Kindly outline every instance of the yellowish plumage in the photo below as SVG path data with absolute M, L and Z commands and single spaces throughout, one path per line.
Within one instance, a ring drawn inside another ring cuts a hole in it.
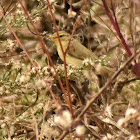
M 66 62 L 67 64 L 71 64 L 75 66 L 82 66 L 83 60 L 87 58 L 97 59 L 97 57 L 88 49 L 84 46 L 77 40 L 73 38 L 72 37 L 69 48 L 66 55 Z M 63 31 L 59 31 L 59 35 L 62 45 L 64 52 L 68 46 L 68 43 L 70 38 L 70 34 L 67 33 Z M 54 33 L 51 38 L 51 41 L 52 39 L 55 43 L 57 47 L 57 51 L 59 55 L 59 56 L 63 61 L 63 54 L 61 49 L 60 44 L 58 40 L 57 34 L 55 33 Z
M 73 38 L 72 37 L 69 48 L 67 51 L 66 56 L 66 63 L 68 64 L 72 64 L 74 66 L 79 67 L 83 65 L 83 60 L 87 58 L 92 58 L 93 62 L 96 60 L 98 60 L 98 57 L 91 51 L 84 46 L 77 40 Z M 58 31 L 59 35 L 64 52 L 68 46 L 69 41 L 70 37 L 70 34 L 64 31 Z M 62 61 L 64 59 L 62 51 L 60 45 L 58 38 L 56 33 L 55 33 L 51 36 L 51 40 L 55 43 L 57 47 L 57 51 L 59 55 Z M 109 67 L 105 66 L 100 65 L 102 64 L 97 64 L 95 69 L 97 68 L 98 70 L 96 71 L 98 74 L 109 73 L 112 71 Z

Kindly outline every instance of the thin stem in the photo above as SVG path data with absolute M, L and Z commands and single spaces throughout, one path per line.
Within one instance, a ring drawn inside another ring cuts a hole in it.
M 62 45 L 59 35 L 58 30 L 55 19 L 54 15 L 52 11 L 51 6 L 49 2 L 49 0 L 47 0 L 48 5 L 52 18 L 55 28 L 57 34 L 58 40 L 60 44 L 60 45 L 63 55 L 64 62 L 65 76 L 67 89 L 68 99 L 67 98 L 66 92 L 63 93 L 65 97 L 67 102 L 68 102 L 69 108 L 73 118 L 74 118 L 74 112 L 73 114 L 72 104 L 70 90 L 68 77 L 67 73 L 66 58 L 66 53 L 65 53 L 63 48 Z
M 18 0 L 22 7 L 28 18 L 34 29 L 34 30 L 36 33 L 40 41 L 42 46 L 42 51 L 43 49 L 44 53 L 46 53 L 49 60 L 56 74 L 56 76 L 62 91 L 65 96 L 67 102 L 67 96 L 66 98 L 65 90 L 63 86 L 62 82 L 57 72 L 52 60 L 48 51 L 45 44 L 38 31 L 34 25 L 34 24 L 27 11 L 21 2 L 21 0 Z
M 82 111 L 77 117 L 78 118 L 75 118 L 71 126 L 75 126 L 73 125 L 75 124 L 81 120 L 84 115 L 87 111 L 92 105 L 99 97 L 109 86 L 118 76 L 125 68 L 127 66 L 137 57 L 140 55 L 140 49 L 138 49 L 137 53 L 134 54 L 129 57 L 129 59 L 125 62 L 123 64 L 115 74 L 114 72 L 114 74 L 111 78 L 105 85 L 105 86 L 101 88 L 99 92 L 89 101 L 88 101 L 86 106 Z M 64 132 L 63 133 L 59 138 L 58 140 L 62 140 L 67 134 L 69 129 Z
M 7 24 L 12 33 L 16 39 L 18 43 L 24 51 L 26 55 L 32 64 L 35 68 L 37 72 L 42 79 L 45 83 L 49 90 L 54 101 L 57 107 L 58 105 L 59 107 L 59 104 L 56 100 L 53 92 L 52 91 L 51 87 L 50 86 L 48 82 L 47 84 L 47 82 L 44 78 L 43 76 L 39 71 L 37 67 L 34 62 L 33 62 L 31 58 L 25 49 L 20 40 L 17 36 L 15 32 L 11 26 L 8 22 L 6 18 L 2 12 L 0 10 L 0 13 Z
M 111 0 L 111 4 L 113 13 L 115 20 L 114 20 L 108 7 L 106 3 L 106 0 L 102 0 L 105 10 L 111 22 L 114 27 L 114 28 L 116 31 L 120 39 L 121 40 L 124 47 L 129 56 L 133 55 L 132 54 L 132 53 L 129 48 L 129 47 L 126 42 L 123 36 L 122 37 L 122 32 L 121 34 L 120 29 L 118 25 L 117 19 L 115 14 L 114 7 L 112 1 L 113 0 Z M 140 68 L 137 62 L 135 61 L 137 60 L 134 60 L 135 66 L 134 66 L 136 74 L 140 80 Z

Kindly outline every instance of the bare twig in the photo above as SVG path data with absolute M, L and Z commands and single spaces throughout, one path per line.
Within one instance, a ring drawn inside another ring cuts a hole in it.
M 52 90 L 49 84 L 44 78 L 43 76 L 39 71 L 35 63 L 34 63 L 29 55 L 22 44 L 20 40 L 17 36 L 15 32 L 11 26 L 8 22 L 5 16 L 2 12 L 1 10 L 0 13 L 7 24 L 12 33 L 16 39 L 18 43 L 24 51 L 26 55 L 32 64 L 35 68 L 37 72 L 42 79 L 45 83 L 49 90 L 54 101 L 57 107 L 58 105 L 59 107 L 59 104 L 56 100 L 53 92 L 52 91 Z
M 73 119 L 74 117 L 74 115 L 72 107 L 71 96 L 70 90 L 68 77 L 67 74 L 66 58 L 66 53 L 64 53 L 64 49 L 63 49 L 61 41 L 59 35 L 58 30 L 55 19 L 54 15 L 52 11 L 51 6 L 49 2 L 49 0 L 47 0 L 47 1 L 50 11 L 52 18 L 55 28 L 57 34 L 58 40 L 60 44 L 60 45 L 63 55 L 64 63 L 65 75 L 67 90 L 68 98 L 68 102 L 69 108 L 71 112 Z M 66 93 L 64 91 L 65 98 L 67 99 Z
M 113 13 L 115 19 L 114 20 L 109 9 L 106 3 L 106 0 L 102 0 L 105 10 L 111 22 L 114 27 L 114 28 L 116 31 L 120 39 L 121 40 L 124 47 L 129 56 L 133 55 L 132 54 L 132 53 L 129 48 L 123 36 L 122 37 L 122 32 L 121 34 L 120 29 L 118 25 L 117 19 L 115 14 L 114 7 L 112 1 L 113 0 L 111 0 L 111 4 Z M 135 70 L 138 77 L 140 80 L 140 68 L 137 62 L 135 61 L 137 60 L 134 60 L 135 64 Z
M 130 58 L 125 62 L 123 64 L 115 74 L 114 72 L 114 74 L 111 78 L 105 85 L 105 86 L 101 88 L 99 92 L 89 101 L 88 101 L 86 106 L 82 111 L 77 117 L 78 118 L 75 118 L 72 124 L 73 127 L 74 125 L 75 124 L 81 120 L 81 119 L 84 115 L 94 102 L 98 99 L 101 94 L 103 94 L 103 93 L 109 86 L 118 76 L 123 70 L 127 65 L 128 67 L 128 63 L 129 65 L 134 59 L 140 55 L 140 49 L 138 49 L 138 51 L 134 54 L 130 56 L 132 57 L 128 57 Z M 61 140 L 67 135 L 68 131 L 68 130 L 64 132 L 59 138 L 59 140 Z

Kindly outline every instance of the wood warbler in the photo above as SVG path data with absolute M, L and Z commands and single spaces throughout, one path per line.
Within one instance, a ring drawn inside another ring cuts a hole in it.
M 67 51 L 66 56 L 66 63 L 68 64 L 72 64 L 74 66 L 79 67 L 83 65 L 83 60 L 87 58 L 91 58 L 93 61 L 94 63 L 97 59 L 98 61 L 98 57 L 92 52 L 84 46 L 76 39 L 72 38 L 70 44 L 70 45 Z M 71 35 L 68 33 L 64 31 L 58 31 L 59 35 L 63 49 L 65 52 L 68 46 L 69 40 Z M 57 48 L 57 53 L 58 51 L 59 56 L 61 59 L 62 60 L 64 59 L 60 44 L 58 38 L 57 33 L 55 33 L 51 36 L 51 40 L 56 44 Z M 110 72 L 110 68 L 106 67 L 107 66 L 102 66 L 100 65 L 101 66 L 101 70 L 106 73 L 108 73 L 109 70 Z M 97 73 L 101 74 L 100 70 L 97 70 Z M 99 64 L 97 65 L 99 66 Z

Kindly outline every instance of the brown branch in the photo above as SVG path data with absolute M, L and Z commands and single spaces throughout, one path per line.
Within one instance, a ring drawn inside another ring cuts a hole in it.
M 7 24 L 12 33 L 16 39 L 18 43 L 21 47 L 30 61 L 35 68 L 37 72 L 42 79 L 45 83 L 49 90 L 54 101 L 56 106 L 59 106 L 59 104 L 56 100 L 53 92 L 52 91 L 51 87 L 50 86 L 48 82 L 47 84 L 47 82 L 44 78 L 43 76 L 39 71 L 35 63 L 34 63 L 29 55 L 22 44 L 20 40 L 17 36 L 15 32 L 11 26 L 8 22 L 5 16 L 2 12 L 1 10 L 0 13 Z
M 23 5 L 20 0 L 18 0 L 22 7 L 27 16 L 35 31 L 40 41 L 42 46 L 42 51 L 43 49 L 44 53 L 46 53 L 49 60 L 56 74 L 56 76 L 62 91 L 65 97 L 66 102 L 68 102 L 66 93 L 61 80 L 57 72 L 52 60 L 50 55 L 43 40 L 40 35 L 38 31 L 34 25 L 34 24 L 27 11 Z
M 115 20 L 114 20 L 110 11 L 106 3 L 106 0 L 102 0 L 106 13 L 108 16 L 111 22 L 119 37 L 125 49 L 129 56 L 133 55 L 132 54 L 132 53 L 129 48 L 129 47 L 126 42 L 123 36 L 122 37 L 122 32 L 121 34 L 120 30 L 117 20 L 115 13 L 114 8 L 112 1 L 113 0 L 111 0 L 111 4 L 113 13 Z M 134 61 L 135 65 L 134 68 L 135 66 L 135 71 L 138 78 L 140 79 L 140 68 L 137 62 L 136 61 L 135 59 Z
M 76 126 L 74 125 L 78 123 L 76 122 L 79 122 L 87 111 L 91 106 L 99 97 L 109 86 L 118 76 L 123 70 L 123 69 L 131 63 L 136 57 L 140 55 L 140 49 L 138 49 L 138 51 L 134 54 L 130 56 L 132 57 L 128 57 L 130 58 L 125 62 L 123 64 L 115 74 L 114 72 L 114 74 L 111 78 L 105 85 L 105 86 L 101 88 L 99 92 L 89 101 L 88 101 L 86 106 L 82 111 L 77 117 L 77 118 L 74 119 L 72 125 L 70 126 Z M 59 138 L 58 140 L 62 140 L 67 134 L 69 129 L 64 132 L 63 133 Z
M 63 55 L 64 63 L 65 75 L 67 90 L 68 98 L 68 102 L 69 108 L 73 118 L 74 118 L 74 115 L 72 107 L 71 95 L 70 90 L 68 77 L 67 73 L 66 58 L 66 54 L 64 53 L 64 49 L 63 49 L 61 41 L 59 35 L 58 30 L 55 19 L 54 15 L 52 11 L 51 6 L 49 2 L 49 0 L 47 0 L 48 6 L 49 7 L 52 18 L 55 28 L 55 30 L 57 34 L 58 40 L 60 44 L 60 45 Z M 66 99 L 67 99 L 66 93 L 63 93 Z

